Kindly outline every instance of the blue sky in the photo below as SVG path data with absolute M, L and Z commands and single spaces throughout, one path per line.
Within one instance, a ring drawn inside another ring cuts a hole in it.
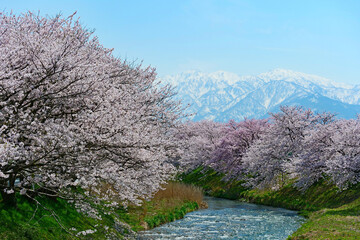
M 104 46 L 115 49 L 115 55 L 130 60 L 143 60 L 145 64 L 155 66 L 160 76 L 195 69 L 208 72 L 223 70 L 237 73 L 241 75 L 262 73 L 275 68 L 283 68 L 323 76 L 338 82 L 360 84 L 360 1 L 354 0 L 291 0 L 282 1 L 256 0 L 141 0 L 104 0 L 100 1 L 90 0 L 55 1 L 43 0 L 0 0 L 0 6 L 3 11 L 19 13 L 29 10 L 36 12 L 40 10 L 40 14 L 52 16 L 60 12 L 66 16 L 76 11 L 83 24 L 94 31 Z

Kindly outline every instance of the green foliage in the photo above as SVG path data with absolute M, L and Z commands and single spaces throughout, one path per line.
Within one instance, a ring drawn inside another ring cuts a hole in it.
M 135 231 L 144 230 L 146 221 L 147 227 L 152 228 L 164 223 L 183 218 L 186 213 L 198 209 L 198 204 L 194 202 L 171 199 L 166 199 L 146 202 L 141 206 L 129 206 L 127 210 L 120 206 L 113 214 L 109 215 L 104 213 L 104 209 L 99 209 L 102 219 L 96 220 L 76 211 L 75 207 L 62 199 L 48 198 L 43 197 L 37 199 L 45 208 L 52 209 L 56 214 L 57 218 L 67 231 L 62 228 L 50 212 L 40 207 L 36 208 L 36 203 L 27 198 L 18 195 L 17 208 L 7 208 L 0 202 L 0 239 L 3 240 L 20 240 L 24 239 L 29 240 L 57 239 L 66 240 L 79 239 L 72 234 L 89 229 L 97 229 L 95 233 L 85 236 L 80 237 L 84 239 L 103 239 L 107 236 L 111 236 L 116 239 L 122 239 L 124 235 L 129 234 L 130 230 L 124 227 L 115 226 L 117 221 L 126 223 Z M 69 233 L 71 228 L 77 228 L 76 232 Z M 105 232 L 104 226 L 110 227 Z
M 139 231 L 144 230 L 147 228 L 153 228 L 162 224 L 176 220 L 184 217 L 186 213 L 196 210 L 200 207 L 198 205 L 196 202 L 186 201 L 174 199 L 163 199 L 159 200 L 146 202 L 141 206 L 129 206 L 127 210 L 123 209 L 119 209 L 117 212 L 120 219 L 130 225 L 134 231 Z
M 98 209 L 102 215 L 102 220 L 96 220 L 78 212 L 76 210 L 73 206 L 62 199 L 40 197 L 36 199 L 41 203 L 42 206 L 38 206 L 33 200 L 21 196 L 17 196 L 17 207 L 5 207 L 0 201 L 0 239 L 54 239 L 76 239 L 75 234 L 80 231 L 89 230 L 87 229 L 97 230 L 97 232 L 86 237 L 83 238 L 88 239 L 102 239 L 105 233 L 102 227 L 107 226 L 111 227 L 114 226 L 114 218 L 103 213 L 102 209 Z M 115 231 L 111 231 L 107 233 L 120 238 L 122 236 Z M 76 228 L 77 231 L 71 231 L 70 228 Z M 50 208 L 52 211 L 45 210 Z
M 178 179 L 185 183 L 190 184 L 194 184 L 194 185 L 202 187 L 205 193 L 210 196 L 231 199 L 238 199 L 241 197 L 241 193 L 247 189 L 242 186 L 242 183 L 244 182 L 235 180 L 227 181 L 224 180 L 225 175 L 217 172 L 211 169 L 204 169 L 203 167 L 199 167 L 193 171 L 189 173 L 184 173 L 178 176 Z
M 312 186 L 304 192 L 299 191 L 297 188 L 293 187 L 291 183 L 276 191 L 270 190 L 261 191 L 256 189 L 254 190 L 244 191 L 241 195 L 244 200 L 254 203 L 286 208 L 288 209 L 306 211 L 314 211 L 326 208 L 336 208 L 360 198 L 360 184 L 352 187 L 352 188 L 341 192 L 337 187 L 324 181 L 320 181 Z
M 309 220 L 300 227 L 289 239 L 295 240 L 302 239 L 360 239 L 360 198 L 350 203 L 337 208 L 325 209 L 311 213 L 309 216 Z
M 176 207 L 173 209 L 167 210 L 160 212 L 159 212 L 154 215 L 147 216 L 144 220 L 147 224 L 148 224 L 149 228 L 153 228 L 162 224 L 183 218 L 185 214 L 191 211 L 198 209 L 198 204 L 195 202 L 186 202 L 180 207 Z

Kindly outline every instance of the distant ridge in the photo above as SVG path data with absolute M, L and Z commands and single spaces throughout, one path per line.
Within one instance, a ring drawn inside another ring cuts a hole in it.
M 166 76 L 160 79 L 162 82 L 169 83 L 176 87 L 178 93 L 177 98 L 182 99 L 183 103 L 192 105 L 188 111 L 197 113 L 192 120 L 212 119 L 216 121 L 241 120 L 245 118 L 263 118 L 268 117 L 268 112 L 278 112 L 280 105 L 301 105 L 319 112 L 328 111 L 337 113 L 339 117 L 348 119 L 356 117 L 356 113 L 360 113 L 360 85 L 355 86 L 334 82 L 328 79 L 314 75 L 282 69 L 274 69 L 274 70 L 254 76 L 240 76 L 234 73 L 219 71 L 211 73 L 206 73 L 199 71 L 189 71 L 174 75 Z

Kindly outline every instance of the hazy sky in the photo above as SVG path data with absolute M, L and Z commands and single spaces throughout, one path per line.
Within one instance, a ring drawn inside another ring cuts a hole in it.
M 142 0 L 98 0 L 64 0 L 58 1 L 42 0 L 0 0 L 0 6 L 3 11 L 19 13 L 29 10 L 36 12 L 40 10 L 40 14 L 52 16 L 60 12 L 66 16 L 76 11 L 83 24 L 94 31 L 104 46 L 115 49 L 115 55 L 130 60 L 143 60 L 145 64 L 155 66 L 160 76 L 195 69 L 208 72 L 223 70 L 237 73 L 241 75 L 256 74 L 276 68 L 283 68 L 323 76 L 339 82 L 360 84 L 360 1 L 356 0 L 286 0 L 282 1 L 258 0 Z

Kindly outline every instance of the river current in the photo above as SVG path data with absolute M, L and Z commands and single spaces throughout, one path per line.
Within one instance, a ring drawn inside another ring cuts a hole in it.
M 197 239 L 201 240 L 224 239 L 258 239 L 264 240 L 272 239 L 276 240 L 285 239 L 300 227 L 300 225 L 304 222 L 304 218 L 296 214 L 296 212 L 284 209 L 264 206 L 217 198 L 206 197 L 205 200 L 208 204 L 209 208 L 189 213 L 182 219 L 169 223 L 160 226 L 151 230 L 140 232 L 138 239 L 142 240 L 161 239 Z

